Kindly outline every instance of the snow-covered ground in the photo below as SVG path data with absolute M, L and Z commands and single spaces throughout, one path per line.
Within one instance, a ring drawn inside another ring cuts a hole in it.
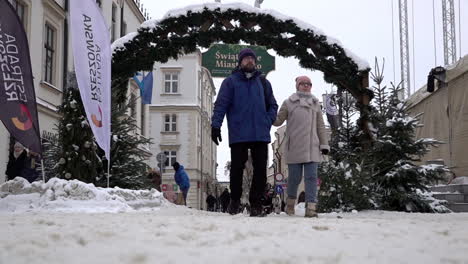
M 19 179 L 0 185 L 0 263 L 189 263 L 387 263 L 468 263 L 468 214 L 414 214 L 378 211 L 351 213 L 320 214 L 318 219 L 306 219 L 300 216 L 273 215 L 263 218 L 253 218 L 240 214 L 234 216 L 190 209 L 173 205 L 164 200 L 157 191 L 134 191 L 96 188 L 76 181 L 51 180 L 46 184 L 37 183 L 32 186 Z M 303 214 L 302 208 L 298 205 L 297 214 Z

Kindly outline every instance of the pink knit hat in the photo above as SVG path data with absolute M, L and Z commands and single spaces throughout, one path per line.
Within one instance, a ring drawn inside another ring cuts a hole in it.
M 298 89 L 300 83 L 311 83 L 311 79 L 309 77 L 305 76 L 299 76 L 295 79 L 296 83 L 296 89 Z

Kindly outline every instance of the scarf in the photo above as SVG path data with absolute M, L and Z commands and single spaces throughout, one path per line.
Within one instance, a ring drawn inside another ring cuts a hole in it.
M 310 92 L 306 92 L 298 91 L 295 93 L 300 97 L 298 98 L 302 98 L 307 99 L 312 97 L 312 94 Z

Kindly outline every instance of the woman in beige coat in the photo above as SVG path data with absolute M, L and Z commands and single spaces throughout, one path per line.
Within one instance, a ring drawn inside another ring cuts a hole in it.
M 289 174 L 288 179 L 286 211 L 287 215 L 293 215 L 297 194 L 297 189 L 304 175 L 306 210 L 305 217 L 317 217 L 316 206 L 317 198 L 317 171 L 318 163 L 322 161 L 322 155 L 328 154 L 329 150 L 328 141 L 323 119 L 320 105 L 318 99 L 311 94 L 312 82 L 307 76 L 300 76 L 296 78 L 296 92 L 283 102 L 276 119 L 273 125 L 280 126 L 287 120 L 286 136 L 283 147 L 284 147 Z

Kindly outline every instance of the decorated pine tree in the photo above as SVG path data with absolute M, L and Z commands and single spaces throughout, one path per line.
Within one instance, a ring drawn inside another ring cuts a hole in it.
M 64 99 L 62 104 L 59 108 L 59 112 L 62 116 L 59 123 L 58 128 L 59 135 L 58 144 L 60 148 L 57 159 L 57 176 L 66 179 L 76 179 L 88 183 L 95 183 L 97 178 L 102 177 L 102 163 L 97 154 L 97 149 L 91 129 L 87 120 L 74 74 L 69 74 L 67 88 L 63 95 Z

